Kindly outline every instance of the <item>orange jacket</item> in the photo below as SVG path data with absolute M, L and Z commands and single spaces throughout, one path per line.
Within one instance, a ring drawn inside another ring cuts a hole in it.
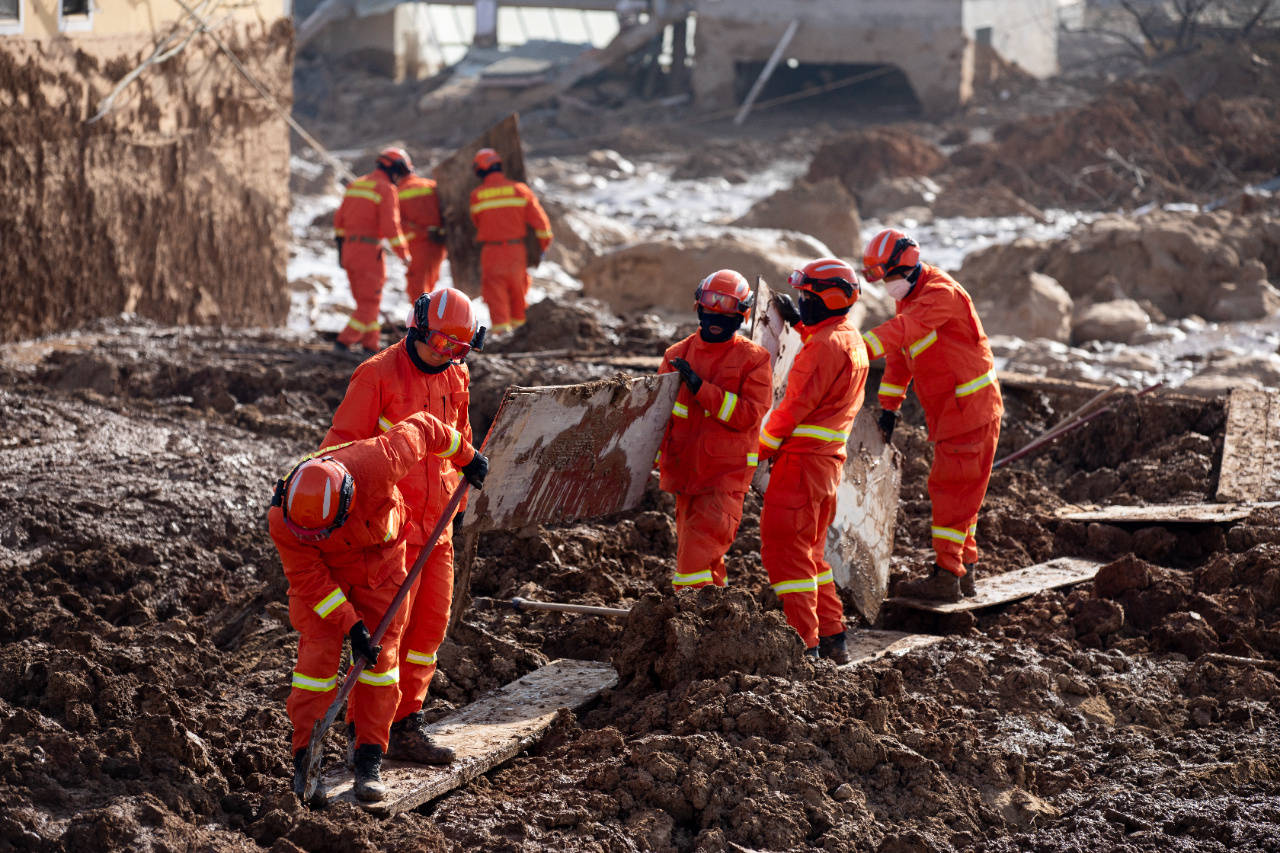
M 427 178 L 412 173 L 402 179 L 398 185 L 399 213 L 407 241 L 422 240 L 428 239 L 431 230 L 441 228 L 442 220 L 435 180 Z
M 967 292 L 957 282 L 941 270 L 926 264 L 908 298 L 896 304 L 896 316 L 863 335 L 869 358 L 886 357 L 886 366 L 877 395 L 882 409 L 899 410 L 914 376 L 916 393 L 925 411 L 930 441 L 939 441 L 983 426 L 1003 414 L 1003 405 L 988 339 Z
M 472 432 L 468 417 L 469 395 L 469 371 L 465 364 L 451 366 L 439 374 L 427 374 L 417 369 L 408 357 L 407 339 L 368 358 L 356 368 L 323 442 L 324 446 L 370 438 L 386 431 L 411 415 L 424 411 L 439 419 L 452 436 L 449 446 L 410 469 L 398 485 L 411 512 L 409 543 L 422 545 L 456 486 L 460 468 L 472 459 Z
M 405 564 L 407 533 L 405 502 L 396 484 L 428 455 L 446 452 L 457 439 L 457 433 L 431 414 L 420 411 L 381 435 L 312 454 L 311 459 L 324 453 L 343 463 L 355 481 L 355 490 L 347 522 L 323 541 L 306 544 L 295 537 L 285 524 L 282 507 L 274 504 L 268 514 L 269 532 L 278 550 L 289 586 L 289 593 L 325 619 L 335 618 L 345 633 L 360 619 L 334 578 L 334 572 L 362 571 L 371 588 L 387 582 L 400 582 L 408 572 Z M 458 451 L 468 457 L 475 451 L 468 445 Z
M 481 243 L 521 242 L 525 238 L 526 227 L 532 227 L 544 251 L 551 244 L 552 234 L 549 219 L 534 194 L 526 184 L 508 179 L 500 173 L 487 174 L 480 186 L 473 190 L 470 197 L 470 213 L 477 230 L 477 240 Z
M 696 398 L 682 382 L 659 452 L 661 489 L 692 495 L 721 491 L 743 491 L 748 487 L 758 462 L 756 443 L 759 427 L 772 399 L 771 368 L 768 353 L 763 348 L 736 334 L 724 343 L 707 343 L 696 333 L 667 348 L 659 374 L 675 371 L 669 360 L 683 357 L 703 381 Z
M 383 171 L 376 170 L 351 183 L 347 188 L 342 201 L 334 217 L 335 236 L 365 242 L 387 239 L 397 255 L 406 261 L 409 257 L 406 245 L 406 239 L 401 229 L 397 190 Z
M 771 414 L 760 436 L 761 452 L 766 459 L 779 452 L 800 453 L 835 456 L 842 460 L 847 456 L 845 446 L 853 423 L 864 399 L 868 364 L 865 347 L 852 320 L 845 315 L 827 319 L 811 327 L 796 326 L 805 341 L 788 374 L 784 398 Z

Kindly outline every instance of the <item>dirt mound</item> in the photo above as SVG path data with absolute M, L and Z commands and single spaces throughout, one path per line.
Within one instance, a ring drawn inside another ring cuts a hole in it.
M 861 251 L 861 222 L 856 201 L 840 181 L 833 177 L 816 184 L 801 181 L 758 202 L 741 218 L 731 224 L 741 226 L 794 230 L 814 237 L 822 242 L 837 256 L 849 258 L 858 257 Z
M 814 155 L 806 179 L 811 183 L 817 183 L 829 177 L 837 177 L 851 193 L 858 195 L 883 179 L 901 177 L 918 177 L 930 174 L 946 165 L 946 159 L 936 146 L 913 133 L 904 133 L 891 130 L 869 129 L 846 134 L 824 144 Z
M 528 307 L 526 323 L 511 336 L 486 350 L 495 354 L 544 351 L 567 351 L 569 355 L 615 351 L 621 355 L 660 355 L 677 337 L 674 325 L 663 322 L 653 315 L 634 316 L 626 320 L 614 314 L 603 304 L 594 300 L 577 300 L 571 303 L 549 297 Z

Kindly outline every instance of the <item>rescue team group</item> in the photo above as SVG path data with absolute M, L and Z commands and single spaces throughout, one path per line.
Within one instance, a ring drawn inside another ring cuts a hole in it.
M 992 467 L 1003 407 L 987 337 L 966 291 L 942 270 L 921 262 L 917 242 L 897 230 L 884 230 L 864 247 L 862 276 L 883 283 L 896 302 L 896 316 L 861 335 L 848 314 L 862 292 L 858 276 L 849 263 L 831 257 L 813 260 L 788 278 L 798 300 L 776 293 L 778 310 L 803 338 L 781 402 L 763 422 L 772 399 L 771 361 L 766 351 L 737 333 L 753 307 L 754 295 L 743 275 L 727 268 L 708 275 L 693 289 L 700 330 L 667 349 L 660 372 L 679 372 L 681 384 L 657 458 L 661 486 L 677 498 L 676 589 L 726 583 L 725 557 L 739 526 L 746 490 L 760 461 L 773 461 L 760 521 L 762 561 L 789 624 L 799 633 L 809 656 L 848 662 L 843 609 L 824 550 L 851 427 L 863 401 L 870 359 L 885 358 L 877 425 L 889 442 L 909 385 L 914 381 L 936 452 L 929 478 L 935 563 L 927 576 L 898 585 L 898 594 L 952 601 L 974 594 L 976 522 Z M 304 758 L 313 727 L 335 700 L 344 638 L 366 662 L 347 705 L 355 796 L 370 803 L 386 796 L 379 772 L 383 756 L 434 765 L 449 763 L 454 751 L 430 740 L 421 713 L 446 631 L 453 587 L 451 527 L 428 543 L 456 487 L 483 487 L 489 461 L 475 449 L 468 418 L 469 375 L 465 360 L 481 331 L 470 299 L 458 289 L 426 285 L 439 268 L 441 252 L 410 213 L 409 253 L 427 279 L 409 279 L 414 302 L 405 338 L 358 365 L 320 450 L 301 460 L 278 485 L 268 523 L 289 583 L 289 613 L 301 637 L 287 708 L 293 728 L 294 790 L 303 794 Z M 523 322 L 527 283 L 522 230 L 529 222 L 546 244 L 551 238 L 546 218 L 526 186 L 503 179 L 496 153 L 482 149 L 474 163 L 482 184 L 471 197 L 483 240 L 483 291 L 497 325 Z M 344 236 L 343 261 L 357 295 L 357 316 L 376 324 L 359 339 L 373 350 L 382 276 L 375 223 L 395 223 L 396 180 L 403 206 L 431 194 L 408 195 L 416 186 L 407 155 L 395 148 L 379 156 L 379 173 L 353 183 L 334 222 Z M 379 623 L 424 547 L 429 556 L 413 590 L 375 646 L 367 625 Z M 376 284 L 378 292 L 370 315 L 358 289 Z M 482 218 L 494 210 L 502 213 L 502 229 Z M 365 209 L 350 206 L 351 199 L 375 202 Z

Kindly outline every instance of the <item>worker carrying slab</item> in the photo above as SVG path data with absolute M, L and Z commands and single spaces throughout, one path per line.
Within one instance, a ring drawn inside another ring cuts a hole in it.
M 347 274 L 355 306 L 346 326 L 340 332 L 334 346 L 337 351 L 346 353 L 352 345 L 359 343 L 367 355 L 380 349 L 380 304 L 386 277 L 383 241 L 408 265 L 411 261 L 406 239 L 402 232 L 396 184 L 413 171 L 408 153 L 399 148 L 386 148 L 379 154 L 374 171 L 355 180 L 347 187 L 342 201 L 334 217 L 334 227 L 340 262 Z
M 531 227 L 543 251 L 553 242 L 550 222 L 534 193 L 525 183 L 508 179 L 502 173 L 502 160 L 493 148 L 482 148 L 473 157 L 474 172 L 482 183 L 470 194 L 470 214 L 477 231 L 476 239 L 481 245 L 481 277 L 482 297 L 489 308 L 492 332 L 501 335 L 522 326 L 526 319 L 526 300 L 531 281 L 527 268 L 526 229 Z
M 375 647 L 368 626 L 378 626 L 408 573 L 405 556 L 411 533 L 410 510 L 397 484 L 427 459 L 447 457 L 483 469 L 482 458 L 456 430 L 428 411 L 418 411 L 378 436 L 325 448 L 303 459 L 278 485 L 268 514 L 269 532 L 277 548 L 288 584 L 290 622 L 301 635 L 286 708 L 293 727 L 294 791 L 301 796 L 306 780 L 305 758 L 312 731 L 337 696 L 339 667 L 344 638 L 350 638 L 352 653 L 366 661 L 349 700 L 348 715 L 353 726 L 355 796 L 364 801 L 378 801 L 386 794 L 380 779 L 381 762 L 388 745 L 390 727 L 401 698 L 399 686 L 400 643 L 409 610 L 400 608 Z
M 896 316 L 863 335 L 869 357 L 887 359 L 877 396 L 882 410 L 877 422 L 886 441 L 890 440 L 911 381 L 925 413 L 929 440 L 934 443 L 934 459 L 928 481 L 932 510 L 932 540 L 936 560 L 929 576 L 899 584 L 897 595 L 955 602 L 964 595 L 973 596 L 979 553 L 976 544 L 977 516 L 987 489 L 999 435 L 1003 405 L 989 342 L 969 294 L 952 278 L 938 268 L 921 262 L 918 244 L 900 230 L 886 229 L 871 239 L 864 249 L 863 274 L 869 282 L 882 281 L 896 303 Z
M 660 487 L 676 495 L 677 567 L 671 582 L 676 589 L 727 584 L 724 558 L 738 531 L 746 492 L 758 464 L 757 444 L 760 425 L 771 401 L 771 369 L 768 351 L 736 333 L 749 316 L 754 298 L 746 279 L 736 271 L 723 269 L 706 276 L 694 291 L 700 330 L 667 349 L 659 373 L 679 371 L 682 381 L 659 451 Z
M 446 253 L 446 242 L 436 181 L 418 174 L 409 163 L 409 172 L 397 184 L 400 217 L 411 259 L 406 272 L 406 290 L 410 305 L 414 304 L 419 296 L 435 289 Z
M 327 445 L 377 437 L 415 413 L 428 412 L 453 432 L 450 446 L 409 470 L 397 484 L 408 510 L 406 564 L 412 567 L 464 473 L 478 488 L 488 470 L 486 457 L 461 452 L 473 440 L 469 417 L 469 372 L 464 360 L 481 334 L 470 298 L 455 288 L 443 288 L 418 297 L 407 321 L 408 333 L 400 344 L 384 350 L 357 366 L 323 443 Z M 398 650 L 400 699 L 392 718 L 389 758 L 441 765 L 454 759 L 453 749 L 433 743 L 425 731 L 421 710 L 437 666 L 437 652 L 446 634 L 452 597 L 454 552 L 451 527 L 445 527 L 408 599 L 409 621 Z
M 788 284 L 799 293 L 799 306 L 785 293 L 774 297 L 784 318 L 800 332 L 803 342 L 788 375 L 784 398 L 769 416 L 760 436 L 761 459 L 774 458 L 761 514 L 761 555 L 772 589 L 781 601 L 788 622 L 800 635 L 810 657 L 828 657 L 839 664 L 848 662 L 843 607 L 835 586 L 832 567 L 824 558 L 827 533 L 836 512 L 836 495 L 847 453 L 845 444 L 864 397 L 869 362 L 858 329 L 848 314 L 860 295 L 860 285 L 852 266 L 836 258 L 820 258 L 791 273 Z

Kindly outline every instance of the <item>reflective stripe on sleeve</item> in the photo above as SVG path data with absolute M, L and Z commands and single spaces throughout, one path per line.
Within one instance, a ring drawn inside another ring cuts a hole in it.
M 936 342 L 938 337 L 936 330 L 932 330 L 929 334 L 913 343 L 909 347 L 909 351 L 912 357 L 916 357 L 922 352 Z
M 758 467 L 759 462 L 759 458 L 758 453 L 751 452 L 747 454 L 747 467 Z
M 968 527 L 968 537 L 976 537 L 976 533 L 977 527 L 976 523 Z
M 829 569 L 819 574 L 818 574 L 815 580 L 818 586 L 835 583 L 834 582 L 833 570 Z
M 480 202 L 471 206 L 470 211 L 473 215 L 477 213 L 492 209 L 512 207 L 523 207 L 527 205 L 528 201 L 522 197 L 515 197 L 513 198 L 504 198 Z
M 554 236 L 550 230 L 535 230 L 534 234 L 536 239 L 550 239 Z
M 389 241 L 391 246 L 394 247 L 404 245 L 407 239 L 403 233 L 401 233 Z
M 882 381 L 878 390 L 878 395 L 892 397 L 905 397 L 906 393 L 906 387 Z
M 673 586 L 688 586 L 703 583 L 713 583 L 713 578 L 710 569 L 706 569 L 699 572 L 689 573 L 674 573 L 672 580 Z
M 932 538 L 945 540 L 957 543 L 963 545 L 966 539 L 966 535 L 965 531 L 949 528 L 937 526 L 933 526 L 931 530 L 932 532 Z
M 449 446 L 445 451 L 438 454 L 441 458 L 448 458 L 452 456 L 459 450 L 461 442 L 461 433 L 452 428 L 449 428 L 451 435 L 451 441 Z
M 327 692 L 337 688 L 337 675 L 326 678 L 317 678 L 293 671 L 291 683 L 292 688 L 316 692 Z
M 689 413 L 687 405 L 682 403 L 676 402 L 673 407 L 672 412 L 674 416 L 688 419 Z
M 771 584 L 771 589 L 779 596 L 790 593 L 817 592 L 818 584 L 816 578 L 804 578 L 800 579 L 782 581 L 777 583 Z
M 344 198 L 359 198 L 369 200 L 375 203 L 381 203 L 382 198 L 380 194 L 371 190 L 357 189 L 353 186 L 346 191 Z
M 394 507 L 389 513 L 385 526 L 387 531 L 384 537 L 384 542 L 392 541 L 397 535 L 399 530 L 399 526 Z
M 389 419 L 384 416 L 380 416 L 377 423 L 379 430 L 383 432 L 388 431 L 394 424 Z
M 428 654 L 413 650 L 409 650 L 406 655 L 407 662 L 423 666 L 434 666 L 437 662 L 437 655 L 434 653 Z
M 368 670 L 362 670 L 357 678 L 358 682 L 372 686 L 393 686 L 399 683 L 399 669 L 397 667 L 385 672 L 375 672 Z
M 884 353 L 884 348 L 878 337 L 873 331 L 866 331 L 862 336 L 870 348 L 874 357 L 881 357 Z
M 738 396 L 731 392 L 725 392 L 720 409 L 716 417 L 723 422 L 728 422 L 737 404 Z
M 976 392 L 982 388 L 997 383 L 996 371 L 993 369 L 975 379 L 957 386 L 956 385 L 955 396 L 960 397 L 970 395 Z
M 848 433 L 829 429 L 815 425 L 801 424 L 793 430 L 792 437 L 807 437 L 820 440 L 845 443 L 848 438 Z
M 410 199 L 435 194 L 435 188 L 428 186 L 418 186 L 399 191 L 398 195 L 401 200 Z
M 340 588 L 335 588 L 332 592 L 313 607 L 313 609 L 321 618 L 325 618 L 347 601 L 347 598 Z
M 766 431 L 761 431 L 760 442 L 771 449 L 778 449 L 782 442 L 782 438 L 777 438 L 771 435 Z

